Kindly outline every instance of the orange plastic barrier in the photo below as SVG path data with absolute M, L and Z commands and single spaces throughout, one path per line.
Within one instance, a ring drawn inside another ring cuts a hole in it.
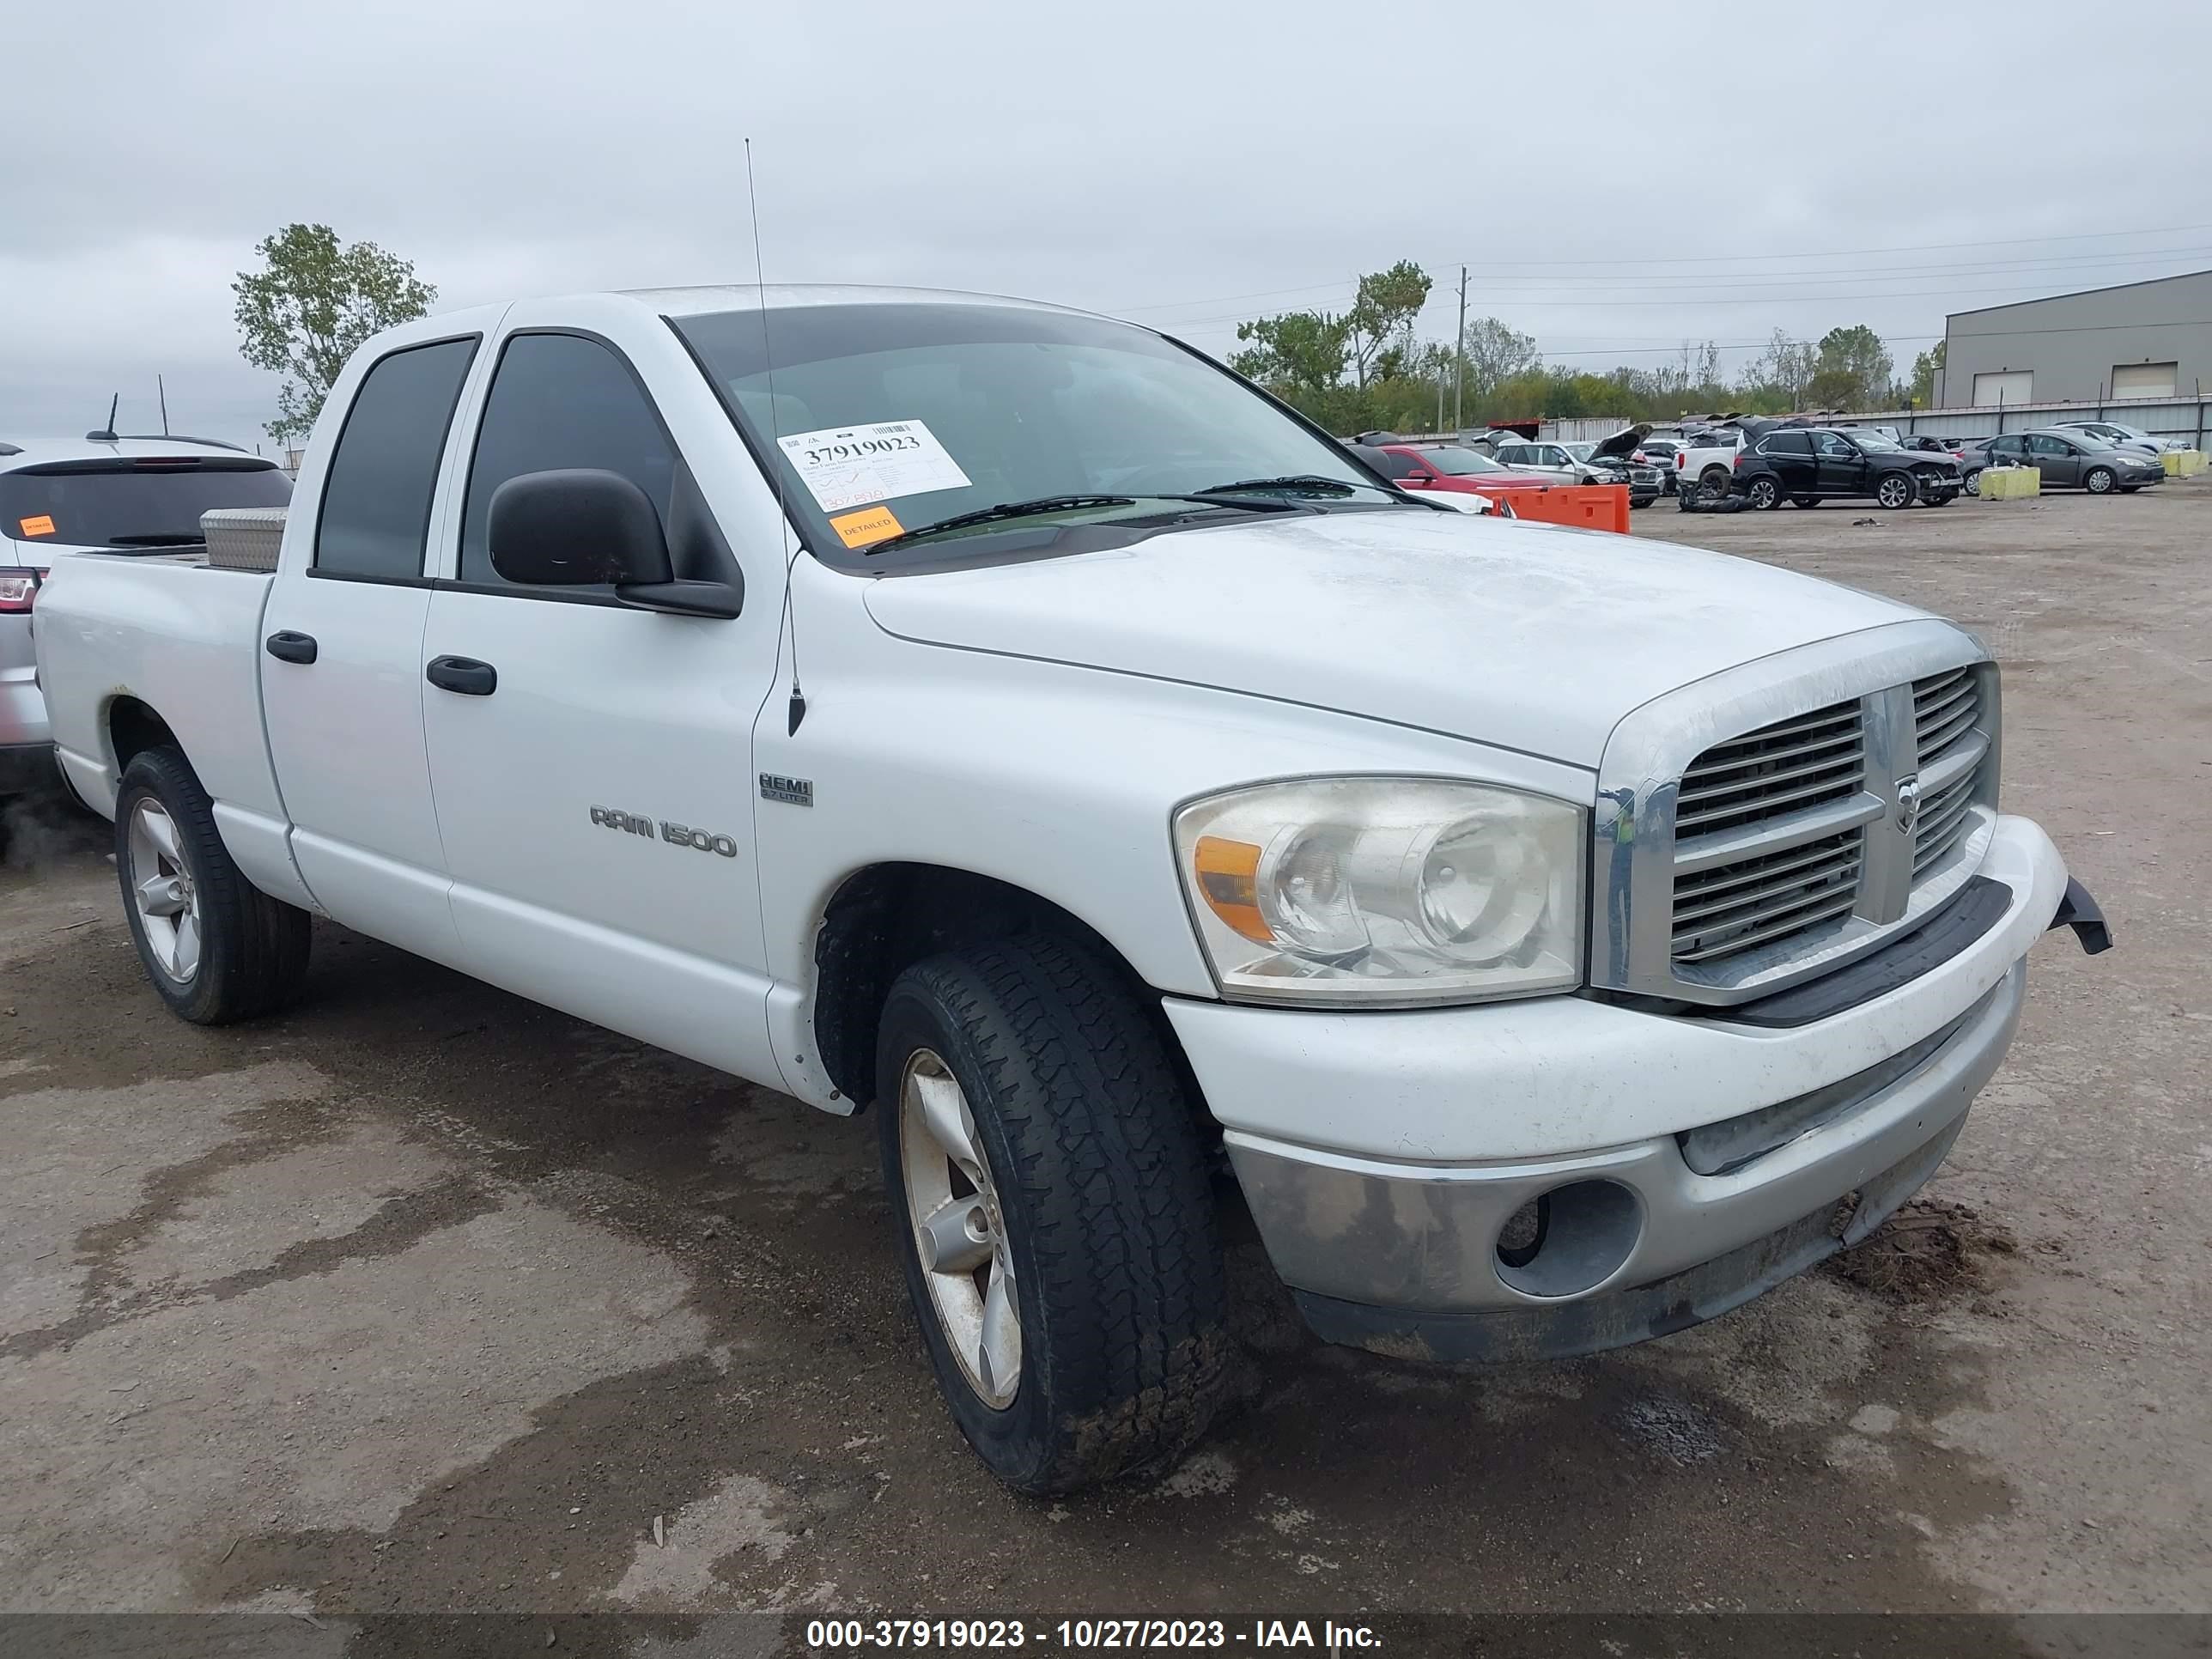
M 1492 491 L 1492 499 L 1510 504 L 1516 519 L 1628 534 L 1631 512 L 1629 487 L 1625 484 L 1509 488 Z

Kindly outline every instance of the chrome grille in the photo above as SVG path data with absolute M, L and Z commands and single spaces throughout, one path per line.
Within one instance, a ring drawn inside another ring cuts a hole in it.
M 1741 1004 L 1844 967 L 1942 911 L 1971 879 L 1994 829 L 2000 714 L 1995 666 L 1967 657 L 1957 629 L 1933 620 L 1909 622 L 1786 651 L 1650 700 L 1618 724 L 1600 762 L 1593 826 L 1591 983 L 1597 988 L 1715 1007 Z
M 1980 711 L 1978 680 L 1972 669 L 1962 668 L 1913 682 L 1915 738 L 1918 767 L 1925 773 L 1948 761 L 1969 761 L 1959 775 L 1923 797 L 1915 831 L 1913 871 L 1916 878 L 1940 860 L 1959 841 L 1972 823 L 1970 812 L 1985 744 L 1976 732 Z
M 1863 777 L 1861 705 L 1855 700 L 1771 725 L 1705 750 L 1684 773 L 1677 793 L 1675 830 L 1677 840 L 1744 828 L 1855 793 Z
M 1863 854 L 1863 830 L 1856 827 L 1808 843 L 1676 877 L 1674 884 L 1671 956 L 1678 963 L 1705 961 L 1751 947 L 1849 912 L 1856 901 Z
M 1961 668 L 1913 682 L 1917 764 L 1923 769 L 1941 759 L 1972 730 L 1980 710 L 1976 678 L 1972 668 Z

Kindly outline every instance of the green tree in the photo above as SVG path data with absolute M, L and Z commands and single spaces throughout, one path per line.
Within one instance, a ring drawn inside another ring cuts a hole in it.
M 1542 366 L 1534 337 L 1517 332 L 1495 317 L 1481 317 L 1468 323 L 1462 338 L 1466 393 L 1479 404 L 1489 398 L 1504 383 Z
M 1341 384 L 1348 355 L 1348 325 L 1345 319 L 1318 312 L 1289 313 L 1238 325 L 1237 339 L 1253 343 L 1248 349 L 1231 355 L 1229 367 L 1295 404 L 1334 389 Z
M 1748 365 L 1735 390 L 1747 395 L 1744 401 L 1770 402 L 1778 411 L 1793 411 L 1803 406 L 1807 392 L 1818 367 L 1817 353 L 1809 343 L 1795 340 L 1784 330 L 1774 330 L 1766 349 Z
M 1931 349 L 1917 355 L 1913 367 L 1910 392 L 1911 400 L 1915 406 L 1925 407 L 1933 404 L 1936 394 L 1936 383 L 1945 365 L 1947 341 L 1938 341 Z
M 1229 357 L 1229 365 L 1335 432 L 1346 433 L 1391 425 L 1425 426 L 1435 412 L 1419 413 L 1434 396 L 1433 356 L 1413 339 L 1413 322 L 1426 301 L 1431 280 L 1416 264 L 1402 260 L 1388 270 L 1359 277 L 1352 306 L 1342 314 L 1316 310 L 1281 313 L 1238 325 L 1237 338 L 1249 345 Z
M 1817 368 L 1808 394 L 1815 406 L 1850 410 L 1863 410 L 1880 407 L 1890 388 L 1894 362 L 1881 337 L 1865 325 L 1832 329 L 1820 342 Z
M 1390 379 L 1402 374 L 1413 349 L 1412 324 L 1426 303 L 1432 281 L 1414 262 L 1401 260 L 1386 270 L 1360 276 L 1353 305 L 1343 319 L 1346 326 L 1349 356 L 1357 387 L 1364 391 L 1371 380 Z
M 255 249 L 263 268 L 239 274 L 234 283 L 236 321 L 243 336 L 240 351 L 250 364 L 286 376 L 278 393 L 279 417 L 264 427 L 280 444 L 306 436 L 345 362 L 361 343 L 386 328 L 424 315 L 437 297 L 436 289 L 415 278 L 412 264 L 365 240 L 343 246 L 329 226 L 292 223 L 264 240 Z

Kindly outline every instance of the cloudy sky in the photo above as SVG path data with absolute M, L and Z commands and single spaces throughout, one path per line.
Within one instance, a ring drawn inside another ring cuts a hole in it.
M 229 284 L 259 238 L 289 221 L 321 222 L 410 258 L 447 305 L 586 288 L 752 279 L 741 139 L 753 137 L 769 278 L 921 283 L 1024 295 L 1125 314 L 1225 354 L 1242 317 L 1346 301 L 1356 273 L 1411 257 L 1438 278 L 1427 331 L 1449 338 L 1458 265 L 1470 266 L 1470 315 L 1498 314 L 1561 362 L 1656 364 L 1688 339 L 1745 343 L 1863 320 L 1887 337 L 1902 368 L 1958 309 L 2212 265 L 2212 130 L 2204 117 L 2212 5 L 1895 7 L 1874 0 L 1811 7 L 1540 7 L 1124 0 L 1109 8 L 903 0 L 681 4 L 670 0 L 355 0 L 347 6 L 6 0 L 5 155 L 0 155 L 0 436 L 84 432 L 120 391 L 125 430 L 153 427 L 155 374 L 166 375 L 173 427 L 250 442 L 274 411 L 275 382 L 238 359 Z

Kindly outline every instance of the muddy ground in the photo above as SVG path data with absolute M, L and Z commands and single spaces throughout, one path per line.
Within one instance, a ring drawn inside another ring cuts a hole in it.
M 140 980 L 97 824 L 15 812 L 0 907 L 0 1609 L 255 1609 L 312 1613 L 336 1641 L 360 1616 L 405 1610 L 1181 1613 L 1535 1610 L 2212 1610 L 2212 478 L 2123 500 L 1688 517 L 1662 503 L 1634 526 L 1905 597 L 1980 629 L 2006 669 L 2006 805 L 2042 820 L 2112 917 L 2120 948 L 2092 961 L 2061 933 L 2039 946 L 2021 1036 L 1909 1227 L 1709 1327 L 1606 1358 L 1469 1377 L 1308 1345 L 1257 1316 L 1247 1404 L 1167 1479 L 1045 1504 L 1008 1497 L 966 1453 L 935 1396 L 897 1280 L 869 1132 L 325 927 L 304 1006 L 274 1022 L 210 1033 L 171 1018 Z

